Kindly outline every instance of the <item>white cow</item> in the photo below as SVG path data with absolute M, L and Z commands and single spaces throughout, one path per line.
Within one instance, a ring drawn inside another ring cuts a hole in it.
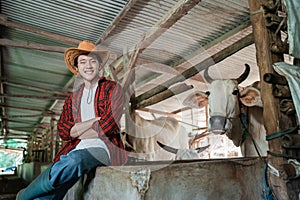
M 147 120 L 142 117 L 136 113 L 134 123 L 132 120 L 131 126 L 135 126 L 135 131 L 134 136 L 132 133 L 128 133 L 126 138 L 127 142 L 131 145 L 134 151 L 129 153 L 129 156 L 143 160 L 150 161 L 166 160 L 185 159 L 197 159 L 200 157 L 195 155 L 195 150 L 189 148 L 189 140 L 191 139 L 188 132 L 186 130 L 175 118 L 167 117 L 162 117 L 152 120 Z M 180 151 L 177 151 L 175 155 L 174 152 L 170 152 L 166 151 L 158 145 L 158 141 L 165 145 L 172 146 L 173 148 L 180 149 Z M 184 151 L 188 156 L 179 155 Z
M 256 83 L 243 89 L 239 89 L 238 84 L 245 80 L 249 74 L 250 68 L 247 64 L 244 72 L 238 79 L 218 80 L 213 80 L 208 74 L 208 70 L 205 70 L 204 75 L 209 84 L 207 92 L 198 92 L 194 95 L 188 97 L 184 101 L 186 105 L 197 107 L 201 107 L 208 102 L 210 119 L 209 120 L 208 131 L 217 134 L 226 134 L 233 142 L 235 146 L 240 146 L 243 156 L 258 156 L 257 150 L 261 156 L 267 155 L 268 145 L 266 138 L 266 131 L 264 127 L 262 109 L 262 102 L 260 96 L 259 84 Z M 246 125 L 248 132 L 242 128 Z M 242 122 L 246 123 L 243 126 Z

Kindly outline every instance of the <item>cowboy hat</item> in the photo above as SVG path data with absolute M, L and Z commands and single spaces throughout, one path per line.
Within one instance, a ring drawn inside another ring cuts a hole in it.
M 105 64 L 109 58 L 110 52 L 105 50 L 97 50 L 96 46 L 91 42 L 86 40 L 83 41 L 78 44 L 78 48 L 73 47 L 66 50 L 64 54 L 64 59 L 67 66 L 72 73 L 76 75 L 78 73 L 74 64 L 74 62 L 75 58 L 82 54 L 93 53 L 97 55 L 101 58 L 102 64 L 101 62 L 101 66 L 105 65 Z

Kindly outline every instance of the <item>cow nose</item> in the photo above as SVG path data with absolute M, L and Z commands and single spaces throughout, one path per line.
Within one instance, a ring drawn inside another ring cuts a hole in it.
M 210 125 L 210 129 L 209 131 L 214 133 L 217 134 L 224 134 L 226 132 L 225 128 L 226 122 L 226 118 L 222 116 L 212 116 L 209 121 Z

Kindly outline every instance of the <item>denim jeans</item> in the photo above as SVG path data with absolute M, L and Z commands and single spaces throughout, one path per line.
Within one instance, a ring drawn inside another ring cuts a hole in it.
M 76 150 L 70 152 L 66 155 L 61 156 L 60 161 L 55 163 L 51 166 L 50 177 L 50 182 L 55 189 L 41 197 L 35 199 L 47 200 L 46 199 L 56 200 L 61 200 L 65 195 L 70 188 L 79 180 L 81 176 L 88 173 L 92 170 L 96 168 L 97 166 L 101 166 L 110 165 L 110 161 L 109 157 L 107 153 L 103 148 L 99 148 L 95 147 L 96 148 L 91 148 Z

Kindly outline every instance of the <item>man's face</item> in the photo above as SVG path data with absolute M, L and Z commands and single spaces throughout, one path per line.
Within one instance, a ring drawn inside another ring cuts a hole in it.
M 80 55 L 78 58 L 78 71 L 82 78 L 87 81 L 92 82 L 95 80 L 98 80 L 99 68 L 99 63 L 95 55 Z

